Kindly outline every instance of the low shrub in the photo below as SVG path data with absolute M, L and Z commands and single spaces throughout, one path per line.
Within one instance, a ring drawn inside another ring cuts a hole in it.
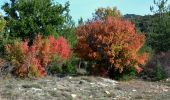
M 0 77 L 6 77 L 11 76 L 11 73 L 10 73 L 12 70 L 14 66 L 12 66 L 12 64 L 8 61 L 2 58 L 0 58 Z
M 152 55 L 152 56 L 143 69 L 144 69 L 142 73 L 141 72 L 141 77 L 143 77 L 145 79 L 156 81 L 164 79 L 170 76 L 170 61 L 169 63 L 170 56 L 170 52 L 164 52 L 166 53 L 161 53 Z
M 114 74 L 112 74 L 113 76 L 111 77 L 115 77 L 113 78 L 117 80 L 121 80 L 125 81 L 130 80 L 136 77 L 137 73 L 135 68 L 131 67 L 133 68 L 131 68 L 127 70 L 125 70 L 121 73 L 117 72 L 119 71 L 114 71 Z M 111 73 L 113 72 L 112 70 Z
M 161 80 L 166 78 L 166 75 L 161 66 L 160 62 L 158 61 L 157 60 L 156 66 L 154 67 L 156 67 L 154 71 L 154 80 L 156 81 Z
M 38 35 L 33 42 L 34 43 L 30 46 L 28 46 L 28 41 L 17 41 L 11 44 L 7 44 L 5 47 L 5 51 L 7 60 L 11 61 L 16 67 L 13 69 L 13 73 L 16 75 L 20 77 L 43 77 L 47 75 L 46 69 L 51 62 L 54 61 L 63 62 L 70 58 L 71 50 L 67 42 L 63 37 L 60 37 L 56 40 L 53 36 L 50 36 L 46 39 L 42 38 L 42 36 L 40 35 Z
M 77 61 L 75 55 L 74 57 L 73 53 L 67 61 L 54 60 L 47 66 L 49 66 L 48 69 L 48 73 L 51 74 L 57 74 L 59 73 L 62 74 L 60 73 L 65 74 L 75 74 L 76 72 Z
M 75 55 L 72 55 L 69 60 L 65 62 L 63 67 L 62 68 L 62 72 L 64 73 L 71 74 L 75 74 L 76 73 L 76 69 L 77 63 L 78 63 Z

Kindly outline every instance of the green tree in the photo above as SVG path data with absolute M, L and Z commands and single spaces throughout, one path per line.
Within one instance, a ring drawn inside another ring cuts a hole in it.
M 2 8 L 6 13 L 7 16 L 5 18 L 6 22 L 7 20 L 6 31 L 9 35 L 9 36 L 22 38 L 23 39 L 35 39 L 33 38 L 37 35 L 36 34 L 40 33 L 45 36 L 47 36 L 51 34 L 59 34 L 66 26 L 65 22 L 66 23 L 67 23 L 70 16 L 69 15 L 69 2 L 65 3 L 65 5 L 64 6 L 56 2 L 54 2 L 51 0 L 10 0 L 11 2 L 9 3 L 5 3 L 2 7 Z
M 81 16 L 80 19 L 78 21 L 78 25 L 83 25 L 84 23 L 83 18 Z
M 6 22 L 2 15 L 0 13 L 0 52 L 1 50 L 0 54 L 2 57 L 2 53 L 3 55 L 4 49 L 3 48 L 6 43 L 10 41 L 9 40 L 8 36 L 5 32 L 4 29 L 6 25 Z
M 115 7 L 109 8 L 111 7 L 103 8 L 102 7 L 97 9 L 96 10 L 94 14 L 93 13 L 94 20 L 106 20 L 104 19 L 108 16 L 118 17 L 121 17 L 121 14 L 119 10 Z
M 154 3 L 157 8 L 156 10 L 153 6 L 149 8 L 151 9 L 150 10 L 154 13 L 156 17 L 151 19 L 153 28 L 151 31 L 151 34 L 149 34 L 149 41 L 148 41 L 151 46 L 156 53 L 163 52 L 165 52 L 169 50 L 170 48 L 170 31 L 169 27 L 170 27 L 169 21 L 168 21 L 170 17 L 169 16 L 169 10 L 167 5 L 168 1 L 169 0 L 157 0 L 159 1 L 154 0 Z
M 2 15 L 0 13 L 0 32 L 2 32 L 4 28 L 6 23 Z

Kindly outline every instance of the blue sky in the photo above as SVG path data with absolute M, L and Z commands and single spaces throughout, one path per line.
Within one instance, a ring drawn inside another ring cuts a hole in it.
M 69 0 L 70 2 L 70 7 L 71 11 L 70 12 L 73 17 L 73 19 L 80 19 L 78 18 L 83 17 L 83 19 L 86 19 L 92 17 L 92 13 L 99 7 L 109 7 L 107 6 L 111 7 L 115 6 L 120 10 L 122 14 L 128 14 L 126 13 L 133 14 L 146 15 L 150 13 L 150 5 L 154 4 L 153 3 L 153 0 Z M 61 3 L 68 1 L 66 0 L 59 0 L 63 2 Z
M 120 10 L 122 14 L 135 14 L 144 15 L 151 14 L 150 10 L 149 10 L 151 5 L 153 5 L 153 0 L 53 0 L 63 4 L 67 1 L 71 2 L 70 3 L 70 13 L 74 20 L 77 21 L 81 16 L 84 19 L 90 18 L 92 17 L 92 13 L 99 7 L 111 7 L 115 6 Z M 0 0 L 0 7 L 4 2 L 8 2 L 10 0 Z M 1 10 L 0 10 L 1 13 L 3 11 Z

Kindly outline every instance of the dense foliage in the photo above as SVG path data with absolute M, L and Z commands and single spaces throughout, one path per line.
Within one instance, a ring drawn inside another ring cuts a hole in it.
M 71 50 L 67 42 L 63 37 L 59 37 L 56 41 L 53 36 L 51 36 L 47 39 L 43 39 L 42 36 L 38 35 L 33 42 L 33 44 L 30 48 L 28 45 L 28 41 L 17 41 L 12 44 L 10 44 L 6 45 L 6 54 L 7 60 L 11 61 L 14 66 L 13 73 L 18 76 L 21 77 L 42 77 L 46 75 L 47 74 L 45 70 L 52 61 L 58 61 L 62 62 L 66 60 L 70 57 L 71 51 Z
M 103 8 L 102 7 L 97 9 L 96 10 L 94 14 L 93 13 L 94 20 L 105 20 L 107 16 L 117 17 L 121 17 L 121 13 L 120 12 L 116 7 L 110 8 L 111 7 Z
M 68 20 L 69 18 L 70 20 L 69 9 L 69 3 L 67 2 L 64 6 L 58 3 L 55 3 L 51 0 L 9 0 L 12 2 L 8 3 L 5 3 L 2 8 L 5 12 L 6 14 L 5 19 L 7 22 L 6 29 L 6 33 L 7 33 L 11 36 L 16 38 L 17 37 L 24 39 L 33 39 L 39 33 L 41 33 L 43 35 L 47 36 L 51 34 L 59 34 L 61 31 L 66 25 L 65 25 Z
M 98 20 L 89 22 L 84 25 L 79 26 L 76 31 L 77 39 L 78 37 L 78 42 L 75 48 L 75 51 L 80 58 L 87 61 L 94 61 L 97 65 L 93 68 L 102 70 L 102 73 L 109 74 L 110 74 L 111 77 L 113 73 L 114 75 L 114 72 L 110 73 L 108 72 L 111 71 L 118 70 L 120 74 L 121 73 L 132 68 L 135 68 L 140 73 L 141 69 L 139 66 L 144 64 L 148 56 L 144 53 L 140 55 L 138 55 L 138 53 L 139 49 L 143 46 L 145 38 L 146 37 L 142 34 L 137 33 L 134 26 L 131 22 L 115 17 L 107 17 L 104 21 Z
M 0 15 L 0 52 L 1 50 L 0 54 L 2 54 L 4 49 L 4 45 L 8 42 L 9 42 L 8 39 L 8 35 L 4 32 L 4 28 L 6 24 L 6 22 L 2 15 Z
M 0 54 L 2 58 L 7 60 L 14 65 L 13 72 L 16 75 L 20 77 L 43 77 L 49 73 L 57 73 L 62 71 L 66 74 L 75 72 L 77 66 L 81 67 L 86 66 L 87 70 L 92 74 L 107 76 L 116 79 L 123 76 L 123 79 L 127 79 L 131 75 L 133 75 L 142 71 L 141 65 L 142 67 L 144 65 L 148 57 L 148 52 L 152 52 L 153 55 L 146 66 L 149 66 L 148 69 L 144 67 L 144 72 L 149 73 L 151 65 L 151 77 L 155 76 L 157 80 L 164 78 L 164 67 L 166 67 L 162 61 L 163 57 L 158 59 L 156 55 L 163 54 L 162 52 L 166 52 L 170 50 L 170 22 L 170 15 L 168 3 L 168 0 L 154 0 L 154 6 L 149 9 L 153 12 L 153 15 L 147 15 L 143 16 L 139 15 L 129 14 L 122 16 L 119 10 L 115 7 L 99 8 L 93 13 L 93 17 L 85 21 L 81 18 L 76 26 L 69 13 L 69 2 L 67 2 L 63 5 L 51 0 L 10 0 L 10 2 L 6 3 L 2 6 L 2 10 L 4 10 L 6 15 L 4 17 L 0 15 Z M 73 55 L 70 48 L 74 48 L 74 53 Z M 81 63 L 78 65 L 79 59 Z
M 135 24 L 139 31 L 147 33 L 146 34 L 146 47 L 152 48 L 151 49 L 155 52 L 151 52 L 154 53 L 151 57 L 151 58 L 146 65 L 143 72 L 142 77 L 153 80 L 161 80 L 165 78 L 170 75 L 169 74 L 168 72 L 169 70 L 168 64 L 170 45 L 170 28 L 169 30 L 170 25 L 169 20 L 170 22 L 170 13 L 168 4 L 168 0 L 154 0 L 154 6 L 151 6 L 150 9 L 153 13 L 153 15 L 148 15 L 142 16 L 136 15 L 130 14 L 132 15 L 125 15 L 124 18 L 132 20 Z
M 152 8 L 151 6 L 151 11 L 158 16 L 156 20 L 153 20 L 153 22 L 157 22 L 157 24 L 153 26 L 155 27 L 152 32 L 154 34 L 150 34 L 150 40 L 151 38 L 150 44 L 155 51 L 156 53 L 163 52 L 167 52 L 169 50 L 170 46 L 170 31 L 169 29 L 170 25 L 168 21 L 169 18 L 167 17 L 170 17 L 169 12 L 169 8 L 168 10 L 167 4 L 168 0 L 154 0 L 154 3 L 158 9 L 154 10 L 153 6 Z
M 154 0 L 154 5 L 156 6 L 151 6 L 151 10 L 153 13 L 153 15 L 140 16 L 138 15 L 125 15 L 124 18 L 127 19 L 132 20 L 135 24 L 139 31 L 147 33 L 146 34 L 146 45 L 151 47 L 155 52 L 156 53 L 165 52 L 169 51 L 170 45 L 170 34 L 169 36 L 170 31 L 169 26 L 170 28 L 169 20 L 170 22 L 170 15 L 168 3 L 168 0 Z
M 6 23 L 2 15 L 0 13 L 0 32 L 2 32 L 4 28 Z

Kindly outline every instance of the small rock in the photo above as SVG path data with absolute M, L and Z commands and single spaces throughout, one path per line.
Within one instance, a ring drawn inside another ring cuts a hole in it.
M 167 92 L 169 90 L 167 89 L 163 89 L 164 92 Z
M 34 88 L 30 88 L 34 91 L 42 91 L 42 89 Z
M 21 90 L 20 86 L 18 89 Z
M 106 94 L 110 94 L 110 92 L 109 91 L 105 91 Z
M 170 79 L 166 79 L 167 83 L 169 80 Z
M 74 98 L 78 95 L 75 94 L 71 94 L 72 98 Z
M 131 90 L 134 92 L 136 92 L 136 89 Z
M 94 96 L 90 95 L 90 99 L 91 98 Z
M 103 78 L 102 79 L 103 81 L 107 83 L 109 83 L 113 85 L 116 85 L 118 82 L 114 80 Z
M 104 87 L 108 86 L 109 85 L 99 82 L 97 84 Z
M 54 90 L 57 90 L 55 87 Z
M 89 84 L 94 85 L 96 83 L 91 83 Z
M 72 79 L 72 77 L 69 77 L 69 79 Z
M 83 84 L 82 80 L 81 82 L 80 80 L 79 84 Z

